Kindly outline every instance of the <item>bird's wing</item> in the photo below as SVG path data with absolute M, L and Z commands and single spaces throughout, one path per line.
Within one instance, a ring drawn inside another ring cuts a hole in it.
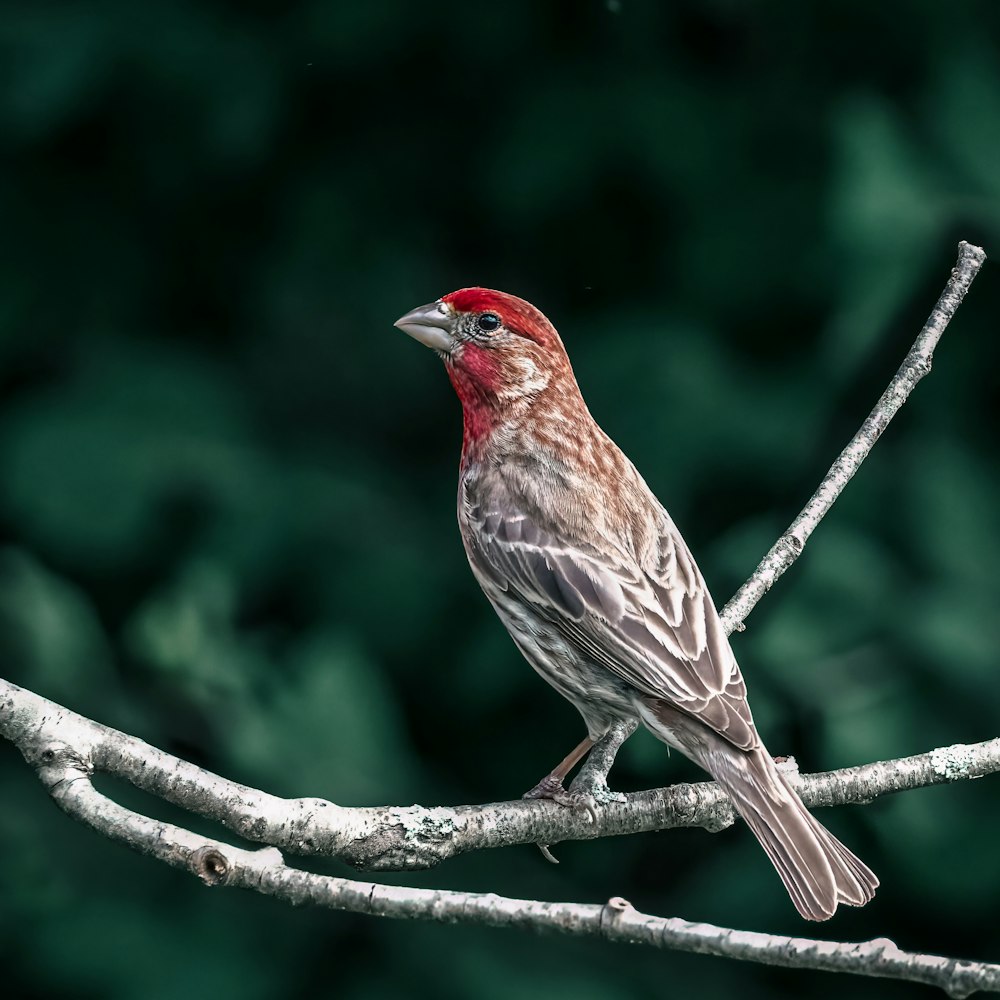
M 642 693 L 666 701 L 710 727 L 740 749 L 750 749 L 760 744 L 746 699 L 746 688 L 720 619 L 692 555 L 665 511 L 658 538 L 646 568 L 620 552 L 610 555 L 581 543 L 565 544 L 524 513 L 503 513 L 474 507 L 468 510 L 467 548 L 474 570 L 503 590 L 515 593 L 593 662 L 604 665 Z

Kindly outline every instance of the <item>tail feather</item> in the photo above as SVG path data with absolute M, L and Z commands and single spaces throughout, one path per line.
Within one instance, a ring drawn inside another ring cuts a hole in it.
M 860 907 L 871 900 L 879 883 L 872 871 L 809 813 L 801 800 L 762 747 L 747 751 L 738 749 L 708 727 L 658 699 L 643 699 L 637 706 L 641 719 L 658 738 L 682 751 L 711 774 L 729 796 L 738 814 L 742 817 L 761 844 L 778 873 L 799 913 L 806 919 L 820 921 L 832 917 L 839 903 Z
M 864 906 L 872 899 L 879 884 L 877 876 L 858 858 L 826 829 L 814 819 L 817 830 L 827 848 L 841 902 L 853 906 Z
M 879 880 L 860 860 L 813 817 L 764 751 L 757 750 L 737 756 L 731 751 L 720 758 L 716 754 L 712 774 L 729 796 L 736 810 L 758 839 L 777 871 L 800 914 L 809 920 L 825 920 L 833 915 L 839 902 L 859 907 L 872 899 Z

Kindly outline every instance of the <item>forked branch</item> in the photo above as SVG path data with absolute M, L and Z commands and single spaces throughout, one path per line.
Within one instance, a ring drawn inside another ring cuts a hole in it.
M 296 905 L 305 903 L 369 915 L 549 931 L 753 961 L 786 967 L 841 972 L 918 982 L 939 987 L 954 997 L 965 997 L 976 991 L 1000 991 L 1000 966 L 902 951 L 886 937 L 862 943 L 843 943 L 739 931 L 675 918 L 662 918 L 639 913 L 624 899 L 615 898 L 602 905 L 540 902 L 485 894 L 381 885 L 306 872 L 287 865 L 276 847 L 250 851 L 199 836 L 181 828 L 140 815 L 107 798 L 94 788 L 87 762 L 64 743 L 39 747 L 33 761 L 44 784 L 64 811 L 112 839 L 197 876 L 207 885 L 224 885 L 254 890 Z

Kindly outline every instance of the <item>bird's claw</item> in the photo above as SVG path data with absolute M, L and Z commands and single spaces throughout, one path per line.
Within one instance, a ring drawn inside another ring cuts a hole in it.
M 592 825 L 596 825 L 598 821 L 598 816 L 596 808 L 597 804 L 593 796 L 588 793 L 570 790 L 565 792 L 557 798 L 552 799 L 559 804 L 572 810 L 583 809 L 587 811 Z
M 623 793 L 612 791 L 608 786 L 606 781 L 598 775 L 587 777 L 582 771 L 571 785 L 568 794 L 581 798 L 586 798 L 593 805 L 607 806 L 624 804 L 627 800 Z
M 522 795 L 522 799 L 547 799 L 572 810 L 583 808 L 588 812 L 592 823 L 596 824 L 598 819 L 596 809 L 597 802 L 595 798 L 589 791 L 572 788 L 568 792 L 563 786 L 561 782 L 549 775 L 541 781 L 532 789 Z
M 553 864 L 559 864 L 558 860 L 552 853 L 548 844 L 538 843 L 537 845 L 543 856 L 546 860 Z
M 566 790 L 561 782 L 549 775 L 544 778 L 533 788 L 522 795 L 522 799 L 547 799 L 561 806 L 574 810 L 582 808 L 588 812 L 592 823 L 597 824 L 596 800 L 589 792 L 576 789 Z
M 548 774 L 543 778 L 531 789 L 523 794 L 521 798 L 526 800 L 535 799 L 553 799 L 557 796 L 566 794 L 561 780 L 552 774 Z

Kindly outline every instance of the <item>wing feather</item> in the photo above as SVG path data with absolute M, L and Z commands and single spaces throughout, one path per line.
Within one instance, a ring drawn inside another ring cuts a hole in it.
M 706 724 L 736 746 L 748 750 L 760 744 L 746 700 L 746 688 L 710 594 L 688 548 L 665 512 L 647 570 L 625 553 L 615 552 L 613 558 L 588 545 L 563 543 L 526 514 L 467 507 L 468 529 L 466 539 L 473 568 L 506 592 L 513 590 L 533 611 L 557 628 L 587 659 L 604 666 L 644 694 L 666 701 Z

